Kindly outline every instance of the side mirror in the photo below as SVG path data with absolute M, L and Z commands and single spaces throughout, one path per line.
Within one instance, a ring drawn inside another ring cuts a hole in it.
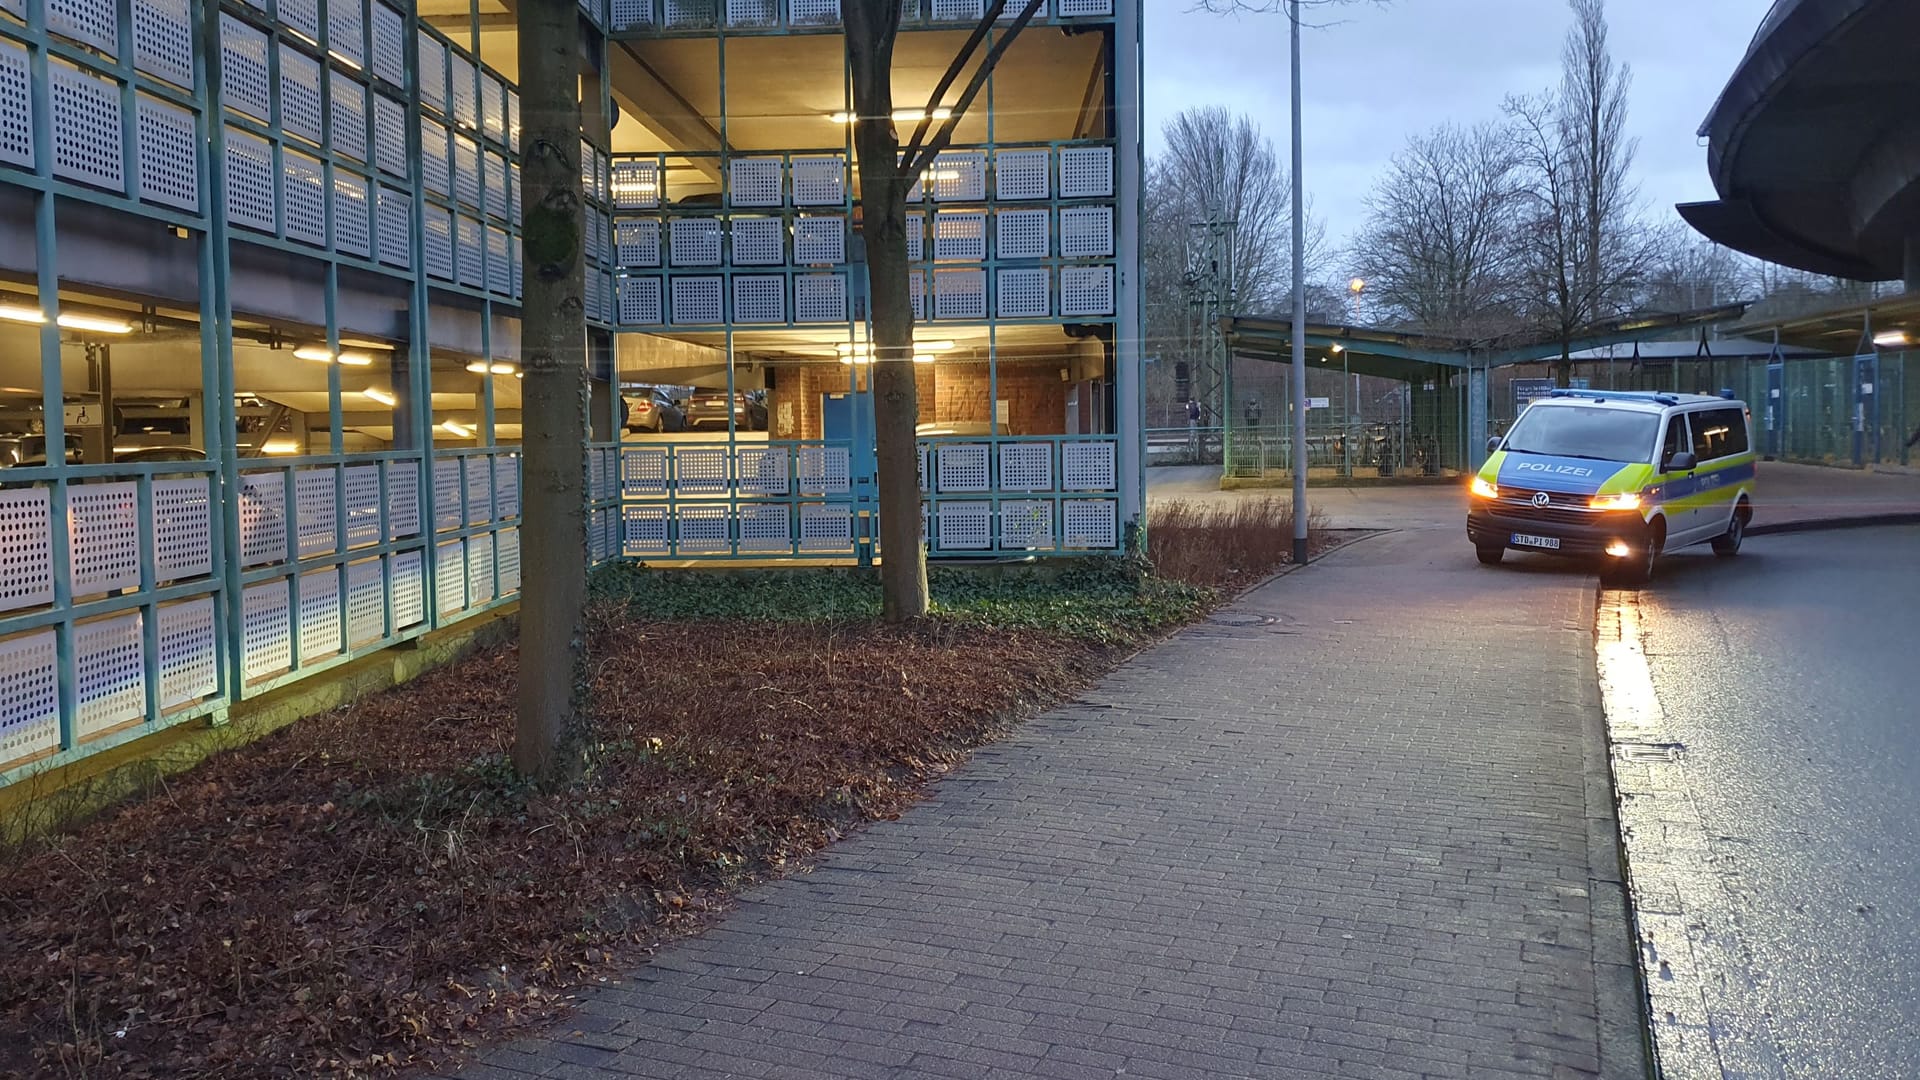
M 1500 448 L 1504 438 L 1500 436 L 1491 436 L 1486 443 L 1486 449 L 1488 453 L 1497 452 Z
M 1690 471 L 1696 468 L 1698 464 L 1698 460 L 1695 454 L 1689 451 L 1679 451 L 1672 455 L 1668 460 L 1665 471 L 1672 472 L 1679 472 Z

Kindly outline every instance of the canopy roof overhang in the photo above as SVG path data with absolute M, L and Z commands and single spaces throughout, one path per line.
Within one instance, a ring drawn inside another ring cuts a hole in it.
M 1912 43 L 1920 37 L 1920 7 L 1907 0 L 1778 0 L 1698 132 L 1708 140 L 1708 166 L 1719 200 L 1681 205 L 1678 211 L 1694 228 L 1715 241 L 1763 259 L 1816 273 L 1863 280 L 1897 280 L 1920 264 L 1920 120 L 1909 107 L 1920 87 L 1920 64 L 1914 64 Z
M 1344 324 L 1310 322 L 1305 326 L 1307 354 L 1312 361 L 1341 362 L 1348 372 L 1407 381 L 1428 378 L 1431 365 L 1466 370 L 1559 359 L 1564 344 L 1558 339 L 1471 339 Z M 1743 316 L 1747 305 L 1738 303 L 1687 312 L 1625 317 L 1582 327 L 1565 346 L 1572 352 L 1669 336 L 1677 329 L 1702 328 L 1730 322 Z M 1234 315 L 1220 321 L 1232 355 L 1275 361 L 1291 361 L 1292 319 Z
M 1734 332 L 1752 335 L 1777 333 L 1781 343 L 1815 350 L 1828 355 L 1851 355 L 1872 349 L 1872 338 L 1879 337 L 1888 349 L 1920 345 L 1920 291 L 1911 291 L 1871 302 L 1855 302 L 1788 316 L 1757 314 L 1732 326 Z

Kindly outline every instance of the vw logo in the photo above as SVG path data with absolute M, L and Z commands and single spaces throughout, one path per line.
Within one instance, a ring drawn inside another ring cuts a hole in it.
M 1531 499 L 1532 504 L 1537 507 L 1547 507 L 1550 503 L 1550 495 L 1546 492 L 1542 491 L 1534 494 Z

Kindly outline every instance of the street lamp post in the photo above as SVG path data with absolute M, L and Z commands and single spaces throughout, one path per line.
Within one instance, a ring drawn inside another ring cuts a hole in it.
M 1350 373 L 1350 356 L 1343 348 L 1343 381 L 1347 386 L 1347 434 L 1343 441 L 1345 474 L 1350 478 L 1353 474 L 1354 447 L 1361 441 L 1363 434 L 1357 407 L 1360 393 L 1359 375 Z M 1362 278 L 1356 276 L 1350 280 L 1348 287 L 1352 306 L 1351 325 L 1359 327 L 1361 319 L 1361 296 L 1366 284 Z
M 1289 0 L 1291 61 L 1292 269 L 1292 401 L 1293 527 L 1292 562 L 1298 566 L 1308 561 L 1308 508 L 1306 490 L 1306 400 L 1304 244 L 1304 219 L 1302 150 L 1302 101 L 1300 0 Z

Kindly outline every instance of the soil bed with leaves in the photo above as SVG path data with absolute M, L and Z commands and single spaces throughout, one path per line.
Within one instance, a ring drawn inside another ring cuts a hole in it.
M 373 1075 L 458 1057 L 466 1048 L 564 1012 L 567 988 L 630 969 L 661 939 L 693 928 L 741 885 L 779 872 L 861 822 L 898 815 L 927 783 L 1010 723 L 1071 695 L 1146 641 L 1205 612 L 1220 594 L 1108 561 L 1063 573 L 935 573 L 936 616 L 908 629 L 879 625 L 877 588 L 865 577 L 825 572 L 714 576 L 616 570 L 599 578 L 591 644 L 596 741 L 587 775 L 564 794 L 543 794 L 520 783 L 507 765 L 517 664 L 513 647 L 495 648 L 217 758 L 72 833 L 9 855 L 0 887 L 0 953 L 9 959 L 0 991 L 0 1075 L 217 1077 Z M 1262 568 L 1246 566 L 1213 578 L 1250 581 Z

